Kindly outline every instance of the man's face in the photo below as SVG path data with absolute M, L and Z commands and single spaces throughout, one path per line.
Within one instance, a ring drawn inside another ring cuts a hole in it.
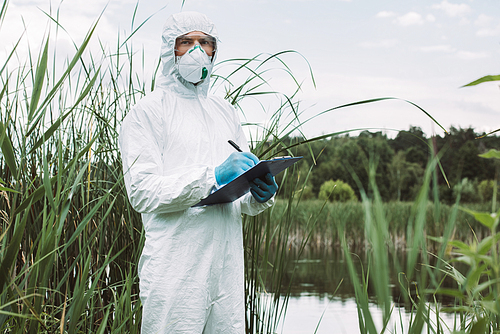
M 212 57 L 215 51 L 215 38 L 212 37 L 202 32 L 194 31 L 181 36 L 176 39 L 175 50 L 175 56 L 180 56 L 184 55 L 187 51 L 196 45 L 200 45 L 209 57 Z

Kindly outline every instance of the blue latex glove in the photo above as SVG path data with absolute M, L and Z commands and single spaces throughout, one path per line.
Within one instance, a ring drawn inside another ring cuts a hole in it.
M 220 165 L 215 168 L 215 174 L 216 180 L 219 185 L 223 185 L 229 183 L 244 172 L 252 167 L 258 163 L 259 159 L 253 154 L 249 152 L 234 152 Z
M 278 186 L 274 178 L 271 173 L 265 174 L 264 180 L 257 178 L 250 182 L 250 191 L 257 202 L 262 203 L 266 202 L 277 192 Z

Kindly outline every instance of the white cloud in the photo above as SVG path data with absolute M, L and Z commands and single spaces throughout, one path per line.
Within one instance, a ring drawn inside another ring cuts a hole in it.
M 479 29 L 476 33 L 476 35 L 481 37 L 496 36 L 500 35 L 500 24 L 494 25 L 497 21 L 494 18 L 484 14 L 480 14 L 474 23 L 476 26 L 480 27 Z
M 452 46 L 448 44 L 444 44 L 440 45 L 436 45 L 424 46 L 418 48 L 418 51 L 426 53 L 436 53 L 453 54 L 453 56 L 459 59 L 466 60 L 474 60 L 481 59 L 490 58 L 490 54 L 486 52 L 477 52 L 458 50 Z
M 493 21 L 494 23 L 494 18 L 490 16 L 484 14 L 480 14 L 476 20 L 475 19 L 474 24 L 481 27 L 485 27 L 489 26 Z
M 435 45 L 433 46 L 428 46 L 420 47 L 419 50 L 423 52 L 429 53 L 432 52 L 451 53 L 456 51 L 452 46 L 448 45 Z
M 387 11 L 382 11 L 376 14 L 377 19 L 378 18 L 388 18 L 393 17 L 397 15 L 395 12 Z
M 482 37 L 495 36 L 499 36 L 500 34 L 500 25 L 496 26 L 498 27 L 491 28 L 487 28 L 479 29 L 476 33 L 476 35 Z
M 435 16 L 431 14 L 427 14 L 429 15 L 426 15 L 426 20 L 430 22 L 435 22 L 436 20 Z
M 396 17 L 393 22 L 402 26 L 419 25 L 425 23 L 425 21 L 431 22 L 435 22 L 436 19 L 434 15 L 428 14 L 424 17 L 420 14 L 416 12 L 409 12 L 406 14 L 398 16 L 397 12 L 387 11 L 381 11 L 376 14 L 375 18 L 391 18 Z
M 488 53 L 484 52 L 479 52 L 463 51 L 459 51 L 457 54 L 457 55 L 460 59 L 467 60 L 474 60 L 488 58 L 491 56 Z
M 397 23 L 403 26 L 418 25 L 424 24 L 424 20 L 420 14 L 415 12 L 410 12 L 406 14 L 398 17 L 397 16 L 396 21 Z
M 463 3 L 461 4 L 457 4 L 451 3 L 446 0 L 444 0 L 439 4 L 435 4 L 431 7 L 436 9 L 443 10 L 448 16 L 453 17 L 458 17 L 463 16 L 471 11 L 471 9 L 469 5 Z
M 471 23 L 470 20 L 464 17 L 462 17 L 459 22 L 460 25 L 469 25 Z
M 390 48 L 396 46 L 397 42 L 398 43 L 396 39 L 385 39 L 387 40 L 375 41 L 363 42 L 358 45 L 362 47 L 365 48 Z

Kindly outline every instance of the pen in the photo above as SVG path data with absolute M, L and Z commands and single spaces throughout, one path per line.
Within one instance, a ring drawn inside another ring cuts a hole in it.
M 234 142 L 232 140 L 228 140 L 228 143 L 239 152 L 243 152 L 242 151 L 238 145 Z
M 228 140 L 228 143 L 235 148 L 238 152 L 242 152 L 242 151 L 238 145 L 231 140 Z

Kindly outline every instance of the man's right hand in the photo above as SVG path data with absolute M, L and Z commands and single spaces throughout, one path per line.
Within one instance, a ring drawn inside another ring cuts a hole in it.
M 234 152 L 220 165 L 215 168 L 215 176 L 218 184 L 223 185 L 229 183 L 244 172 L 252 167 L 258 163 L 259 159 L 253 154 L 249 152 Z

